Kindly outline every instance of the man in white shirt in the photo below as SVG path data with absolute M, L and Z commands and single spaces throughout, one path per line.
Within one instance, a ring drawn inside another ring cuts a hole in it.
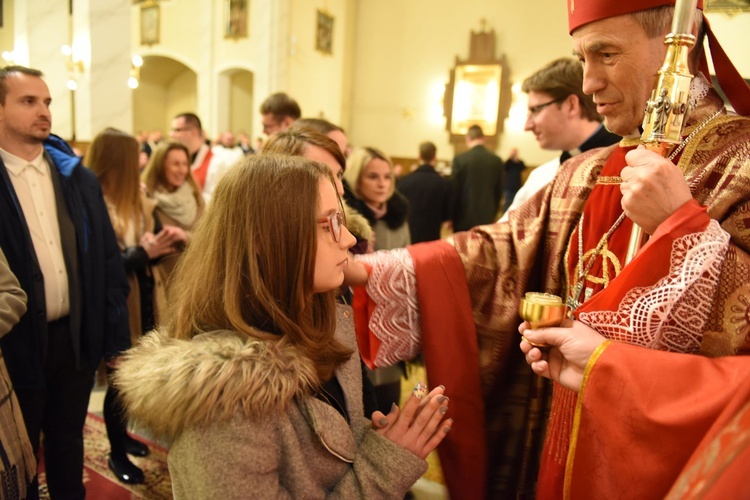
M 528 94 L 528 113 L 524 130 L 533 132 L 541 148 L 547 150 L 563 150 L 560 156 L 534 169 L 500 220 L 507 220 L 509 212 L 516 209 L 525 201 L 551 182 L 557 172 L 558 167 L 567 159 L 590 149 L 611 145 L 619 141 L 620 137 L 607 131 L 602 124 L 602 118 L 597 112 L 592 97 L 583 93 L 583 69 L 581 63 L 571 58 L 561 58 L 550 63 L 526 79 L 522 85 L 522 90 Z
M 28 299 L 27 313 L 0 342 L 34 451 L 38 452 L 40 435 L 43 431 L 47 485 L 52 498 L 84 499 L 83 472 L 83 430 L 94 373 L 102 358 L 113 364 L 117 356 L 130 346 L 127 306 L 128 285 L 120 254 L 98 181 L 63 140 L 51 134 L 50 93 L 40 71 L 12 65 L 0 70 L 0 221 L 0 246 Z M 29 487 L 28 498 L 39 498 L 35 482 Z
M 228 158 L 222 154 L 215 154 L 206 142 L 205 137 L 199 117 L 193 113 L 183 113 L 178 115 L 173 119 L 170 134 L 171 138 L 185 145 L 191 156 L 191 171 L 202 192 L 204 200 L 208 203 L 219 180 L 233 164 L 232 158 Z

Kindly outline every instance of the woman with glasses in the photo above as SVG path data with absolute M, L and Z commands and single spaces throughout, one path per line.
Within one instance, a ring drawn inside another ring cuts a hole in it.
M 363 416 L 361 373 L 354 334 L 337 327 L 336 290 L 341 286 L 354 238 L 346 228 L 333 176 L 327 166 L 301 158 L 266 154 L 246 158 L 223 177 L 176 270 L 169 321 L 127 353 L 118 371 L 118 383 L 130 415 L 170 444 L 169 466 L 175 498 L 321 498 L 331 495 L 347 498 L 401 497 L 428 467 L 423 458 L 440 443 L 453 422 L 444 418 L 448 402 L 439 386 L 421 399 L 422 390 L 387 415 L 373 413 L 375 426 Z
M 284 132 L 273 135 L 263 147 L 262 153 L 272 153 L 299 156 L 326 164 L 331 169 L 335 179 L 338 194 L 342 199 L 345 195 L 343 179 L 346 168 L 346 158 L 339 146 L 332 138 L 306 125 L 299 125 L 295 124 Z M 358 243 L 349 251 L 355 255 L 366 253 L 372 250 L 371 240 L 372 236 L 372 230 L 368 221 L 358 212 L 344 202 L 343 206 L 347 221 L 347 228 L 356 238 Z M 297 121 L 309 122 L 313 120 L 308 119 Z

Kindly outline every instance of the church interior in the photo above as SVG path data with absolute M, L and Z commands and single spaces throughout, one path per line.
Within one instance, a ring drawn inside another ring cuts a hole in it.
M 503 159 L 516 148 L 528 167 L 535 167 L 559 155 L 559 151 L 544 151 L 524 126 L 528 110 L 520 82 L 551 60 L 572 55 L 573 45 L 568 32 L 566 11 L 575 0 L 538 0 L 531 2 L 476 0 L 457 2 L 449 0 L 126 0 L 0 0 L 0 52 L 6 64 L 17 64 L 42 70 L 52 96 L 52 131 L 84 151 L 93 138 L 108 126 L 136 135 L 145 132 L 169 134 L 173 117 L 185 111 L 198 114 L 209 141 L 226 131 L 248 134 L 252 145 L 265 140 L 259 107 L 267 96 L 283 91 L 300 103 L 303 117 L 325 119 L 344 128 L 352 146 L 375 146 L 406 168 L 418 165 L 418 144 L 429 140 L 437 146 L 438 170 L 448 169 L 454 156 L 464 150 L 463 131 L 455 127 L 461 115 L 472 116 L 486 112 L 486 102 L 492 103 L 487 119 L 497 130 L 488 134 L 493 151 Z M 750 4 L 745 0 L 707 1 L 706 16 L 741 75 L 750 79 L 750 53 L 747 48 L 750 24 Z M 456 66 L 489 61 L 498 66 L 494 100 L 477 91 L 460 103 Z M 439 477 L 414 489 L 418 498 L 448 498 Z M 101 412 L 102 390 L 89 406 L 93 412 Z

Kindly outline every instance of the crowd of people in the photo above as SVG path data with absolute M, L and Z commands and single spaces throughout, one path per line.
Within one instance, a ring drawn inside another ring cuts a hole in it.
M 750 395 L 746 381 L 750 343 L 748 303 L 750 180 L 750 88 L 735 77 L 698 5 L 693 26 L 698 48 L 708 36 L 718 75 L 737 114 L 729 112 L 703 72 L 703 51 L 693 48 L 689 60 L 692 82 L 683 142 L 662 155 L 639 146 L 643 109 L 662 63 L 674 9 L 670 0 L 645 0 L 637 5 L 585 0 L 569 11 L 569 27 L 578 59 L 555 59 L 522 82 L 529 99 L 526 127 L 543 148 L 562 152 L 521 187 L 518 174 L 525 168 L 515 149 L 505 163 L 487 148 L 481 127 L 468 127 L 465 152 L 455 156 L 450 179 L 436 172 L 437 149 L 430 141 L 419 145 L 419 168 L 401 177 L 390 156 L 379 147 L 351 145 L 344 128 L 319 118 L 303 118 L 299 104 L 285 93 L 273 94 L 259 107 L 266 140 L 252 148 L 247 134 L 224 132 L 211 144 L 196 113 L 175 115 L 168 138 L 107 128 L 96 135 L 82 159 L 51 130 L 50 92 L 40 71 L 15 65 L 0 70 L 0 207 L 0 343 L 2 498 L 39 498 L 35 456 L 43 447 L 47 485 L 52 498 L 83 498 L 83 427 L 96 370 L 103 362 L 109 382 L 103 409 L 110 447 L 108 466 L 122 483 L 144 483 L 144 473 L 127 456 L 148 456 L 149 447 L 126 432 L 133 421 L 169 446 L 169 469 L 175 498 L 313 497 L 402 498 L 427 469 L 426 455 L 437 449 L 451 498 L 673 497 L 750 493 L 743 476 L 750 453 Z M 541 328 L 519 319 L 518 303 L 528 291 L 559 295 L 569 315 L 560 326 Z M 420 382 L 406 399 L 401 397 L 402 362 L 423 359 L 431 389 Z M 651 237 L 630 262 L 630 235 L 637 224 Z

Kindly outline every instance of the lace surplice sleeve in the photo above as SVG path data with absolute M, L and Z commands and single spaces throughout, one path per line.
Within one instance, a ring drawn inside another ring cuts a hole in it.
M 388 366 L 402 360 L 409 360 L 421 352 L 421 338 L 420 315 L 418 307 L 415 269 L 411 255 L 405 248 L 356 256 L 356 260 L 363 262 L 372 267 L 366 290 L 369 298 L 374 304 L 368 323 L 369 331 L 382 343 L 373 360 L 375 366 Z

